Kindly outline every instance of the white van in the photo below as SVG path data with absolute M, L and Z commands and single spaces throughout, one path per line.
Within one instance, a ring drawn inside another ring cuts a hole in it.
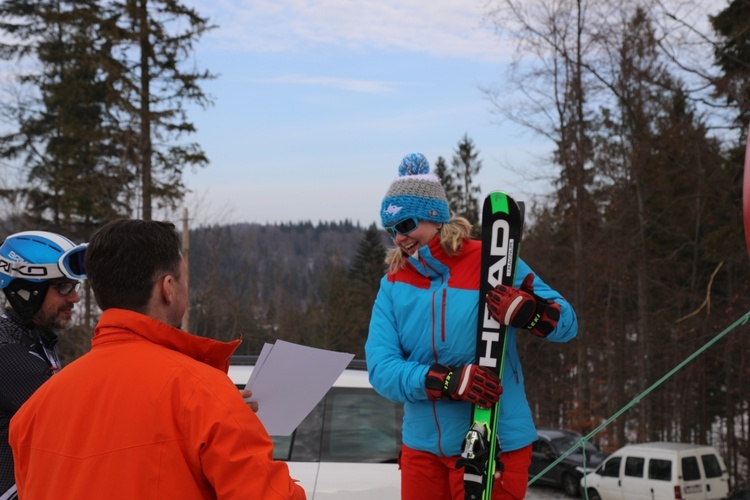
M 593 472 L 588 474 L 581 479 L 581 485 L 586 491 L 590 500 L 628 500 L 632 499 L 667 500 L 681 499 L 686 500 L 696 500 L 721 499 L 727 497 L 729 489 L 727 469 L 717 451 L 712 446 L 666 442 L 652 442 L 625 446 L 613 453 Z

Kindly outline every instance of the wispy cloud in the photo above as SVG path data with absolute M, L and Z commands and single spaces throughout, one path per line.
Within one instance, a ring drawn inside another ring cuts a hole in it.
M 498 59 L 501 48 L 499 39 L 482 26 L 484 2 L 476 0 L 214 0 L 192 0 L 196 8 L 220 27 L 210 35 L 213 43 L 219 44 L 223 50 L 260 52 L 295 51 L 330 45 L 356 50 L 387 50 L 425 53 L 437 57 L 465 57 L 487 59 Z
M 320 86 L 329 87 L 341 90 L 364 93 L 379 93 L 395 91 L 397 87 L 404 83 L 369 80 L 350 79 L 324 76 L 313 76 L 288 75 L 271 78 L 263 79 L 254 79 L 248 80 L 252 83 L 314 86 Z

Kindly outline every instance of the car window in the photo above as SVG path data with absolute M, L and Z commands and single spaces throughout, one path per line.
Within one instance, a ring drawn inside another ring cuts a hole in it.
M 704 470 L 707 478 L 714 478 L 722 476 L 722 472 L 720 464 L 716 455 L 712 454 L 701 455 Z
M 645 459 L 641 457 L 628 457 L 626 458 L 624 475 L 631 477 L 643 477 L 644 473 L 644 467 Z
M 697 457 L 690 456 L 682 458 L 682 475 L 684 480 L 689 481 L 701 480 L 700 471 L 698 465 Z
M 291 449 L 292 436 L 271 436 L 274 445 L 274 449 L 273 456 L 274 460 L 282 460 L 286 461 L 290 458 L 289 456 Z
M 403 406 L 385 399 L 369 388 L 354 388 L 332 387 L 324 398 L 303 421 L 291 436 L 271 436 L 274 443 L 274 459 L 299 462 L 313 462 L 396 463 L 401 446 L 401 425 L 403 417 Z
M 546 455 L 552 454 L 553 452 L 551 445 L 547 442 L 539 441 L 539 449 L 538 451 L 543 454 Z
M 656 459 L 649 460 L 648 473 L 648 478 L 656 480 L 670 481 L 671 479 L 672 462 L 670 460 Z
M 321 461 L 350 462 L 396 463 L 401 446 L 401 423 L 403 416 L 403 407 L 387 400 L 380 396 L 372 389 L 351 388 L 333 388 L 326 397 L 325 418 L 322 442 Z
M 605 462 L 600 468 L 600 475 L 607 477 L 619 477 L 619 472 L 621 461 L 621 457 L 613 457 Z
M 320 455 L 321 443 L 320 438 L 322 430 L 324 410 L 325 397 L 310 413 L 297 428 L 291 436 L 284 437 L 272 436 L 274 444 L 274 459 L 280 460 L 302 462 L 316 462 L 320 461 Z
M 598 447 L 590 441 L 580 442 L 583 437 L 565 436 L 563 437 L 552 439 L 552 446 L 557 450 L 558 454 L 562 454 L 575 446 L 577 448 L 571 453 L 576 454 L 582 454 L 585 447 L 586 453 L 596 453 L 600 451 Z

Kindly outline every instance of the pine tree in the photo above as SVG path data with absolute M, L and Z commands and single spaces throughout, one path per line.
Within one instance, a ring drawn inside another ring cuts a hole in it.
M 357 252 L 350 265 L 347 274 L 348 279 L 349 295 L 352 299 L 350 313 L 353 317 L 354 337 L 358 352 L 363 353 L 364 344 L 369 327 L 369 321 L 372 309 L 379 287 L 380 281 L 387 269 L 384 261 L 386 250 L 382 243 L 382 234 L 373 223 L 365 232 L 357 247 Z
M 189 121 L 185 107 L 190 102 L 205 107 L 212 102 L 199 86 L 201 81 L 215 77 L 208 72 L 185 68 L 195 43 L 208 31 L 213 28 L 197 11 L 175 0 L 126 0 L 112 2 L 123 33 L 119 59 L 126 70 L 122 77 L 123 91 L 121 104 L 128 114 L 130 122 L 136 125 L 129 130 L 137 142 L 134 169 L 140 176 L 142 218 L 151 219 L 153 199 L 160 200 L 162 205 L 172 206 L 184 196 L 185 188 L 181 178 L 184 168 L 206 165 L 209 161 L 197 143 L 183 143 L 183 137 L 195 132 L 194 124 Z
M 0 57 L 6 60 L 37 61 L 42 70 L 24 75 L 18 81 L 30 90 L 30 98 L 8 104 L 5 111 L 18 125 L 17 131 L 0 138 L 0 155 L 8 160 L 23 161 L 29 185 L 21 186 L 10 195 L 25 194 L 29 210 L 38 226 L 70 232 L 69 225 L 95 226 L 101 221 L 128 214 L 140 198 L 142 218 L 150 219 L 153 199 L 172 207 L 184 196 L 183 169 L 207 164 L 208 160 L 198 144 L 184 142 L 185 136 L 196 130 L 187 117 L 185 106 L 189 102 L 205 106 L 211 103 L 198 84 L 213 75 L 183 68 L 197 39 L 210 28 L 205 18 L 173 0 L 134 0 L 103 2 L 92 0 L 14 0 L 0 4 L 0 31 L 8 40 L 0 46 Z M 101 195 L 95 201 L 91 194 Z
M 112 24 L 95 0 L 71 2 L 4 2 L 0 8 L 0 14 L 9 21 L 0 25 L 0 30 L 11 37 L 0 53 L 6 60 L 37 58 L 41 71 L 21 75 L 19 83 L 37 90 L 26 100 L 7 104 L 6 113 L 14 116 L 18 129 L 0 138 L 0 155 L 8 160 L 23 161 L 26 171 L 28 184 L 21 189 L 25 196 L 26 213 L 35 226 L 63 232 L 75 238 L 85 238 L 92 229 L 103 222 L 128 213 L 127 196 L 123 194 L 131 179 L 121 160 L 122 152 L 118 149 L 110 114 L 113 88 L 101 68 L 113 67 L 111 36 Z
M 737 121 L 741 128 L 745 129 L 750 121 L 750 3 L 746 0 L 733 0 L 717 16 L 710 16 L 712 27 L 721 40 L 715 50 L 715 60 L 724 73 L 715 83 L 718 94 L 725 99 L 727 105 L 737 110 Z
M 465 134 L 459 143 L 452 159 L 451 172 L 456 188 L 456 204 L 451 207 L 458 215 L 463 216 L 476 227 L 479 222 L 479 203 L 478 199 L 482 189 L 473 183 L 474 178 L 482 168 L 482 161 L 478 159 L 479 155 L 472 140 Z
M 455 211 L 456 207 L 460 206 L 460 200 L 453 176 L 444 157 L 439 156 L 435 163 L 435 174 L 440 180 L 446 194 L 447 201 L 451 211 Z
M 365 232 L 357 248 L 356 254 L 348 270 L 348 276 L 351 280 L 362 283 L 368 290 L 376 292 L 379 286 L 379 282 L 386 270 L 384 260 L 386 251 L 381 239 L 382 233 L 378 231 L 376 225 L 372 224 Z

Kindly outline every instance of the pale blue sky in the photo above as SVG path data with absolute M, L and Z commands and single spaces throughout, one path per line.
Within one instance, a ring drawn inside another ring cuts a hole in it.
M 195 58 L 198 65 L 220 75 L 203 86 L 215 98 L 215 106 L 190 113 L 199 131 L 192 137 L 204 147 L 212 164 L 185 177 L 194 193 L 186 203 L 196 223 L 230 222 L 351 221 L 366 225 L 379 221 L 378 208 L 404 154 L 422 151 L 433 165 L 439 155 L 450 160 L 459 141 L 467 133 L 479 151 L 484 166 L 476 182 L 484 193 L 501 188 L 522 200 L 548 187 L 548 182 L 530 184 L 524 180 L 542 172 L 540 163 L 550 146 L 514 124 L 501 124 L 480 88 L 502 83 L 510 49 L 483 24 L 482 1 L 472 0 L 193 0 L 189 3 L 220 27 L 202 39 Z
M 184 0 L 219 26 L 202 40 L 196 51 L 196 64 L 220 76 L 204 84 L 204 89 L 215 98 L 215 107 L 190 113 L 199 131 L 193 138 L 203 146 L 211 162 L 208 168 L 186 173 L 185 180 L 194 193 L 186 200 L 194 223 L 332 221 L 352 220 L 366 226 L 379 220 L 379 205 L 404 155 L 422 151 L 433 165 L 439 155 L 450 161 L 458 143 L 467 133 L 479 151 L 484 166 L 475 181 L 485 194 L 500 189 L 525 202 L 550 191 L 555 169 L 546 162 L 553 145 L 518 125 L 502 121 L 480 88 L 502 87 L 514 46 L 494 33 L 484 20 L 490 0 Z M 658 0 L 652 6 L 667 6 L 670 15 L 656 15 L 663 33 L 669 33 L 668 43 L 678 41 L 682 33 L 708 32 L 707 15 L 723 8 L 729 0 Z M 705 62 L 710 55 L 689 49 L 685 56 Z M 508 94 L 501 97 L 510 101 L 518 97 Z
M 495 34 L 485 21 L 488 6 L 501 0 L 183 0 L 219 27 L 203 37 L 193 53 L 197 67 L 219 75 L 217 79 L 203 83 L 203 89 L 216 100 L 209 109 L 191 108 L 189 116 L 199 131 L 188 139 L 200 143 L 211 162 L 206 168 L 185 172 L 184 180 L 191 191 L 185 202 L 193 225 L 240 222 L 352 221 L 365 226 L 379 221 L 379 206 L 403 155 L 421 151 L 433 165 L 440 155 L 449 161 L 465 133 L 473 140 L 484 166 L 475 181 L 484 195 L 494 190 L 504 190 L 519 200 L 530 201 L 551 191 L 556 169 L 546 162 L 553 145 L 518 124 L 503 122 L 481 89 L 494 87 L 505 90 L 504 82 L 515 47 Z M 672 5 L 659 19 L 666 42 L 679 41 L 680 33 L 709 33 L 706 15 L 720 11 L 730 0 L 654 0 L 652 6 Z M 705 65 L 711 55 L 688 49 L 689 66 Z M 9 169 L 3 182 L 11 184 L 24 173 Z M 0 86 L 16 75 L 15 71 L 0 72 Z M 178 214 L 155 211 L 154 217 L 179 218 Z M 500 99 L 513 103 L 519 98 L 507 92 Z

